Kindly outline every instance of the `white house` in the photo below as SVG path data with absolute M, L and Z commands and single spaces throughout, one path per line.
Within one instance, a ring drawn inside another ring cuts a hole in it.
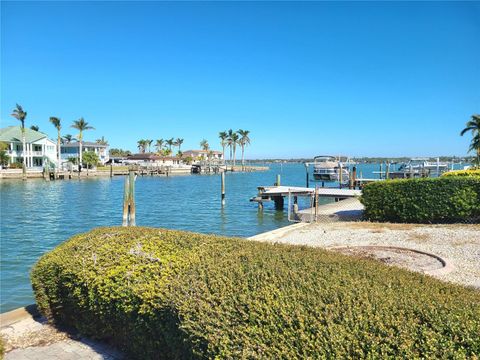
M 109 161 L 109 154 L 108 145 L 103 145 L 98 143 L 82 141 L 82 153 L 94 151 L 98 155 L 100 163 L 103 165 Z M 70 158 L 78 158 L 80 151 L 80 142 L 69 142 L 61 145 L 61 160 L 66 161 Z
M 46 160 L 56 164 L 57 160 L 57 147 L 56 142 L 50 140 L 46 134 L 25 127 L 26 149 L 23 149 L 22 136 L 22 131 L 20 126 L 10 126 L 5 128 L 0 129 L 0 142 L 6 143 L 8 147 L 7 152 L 10 158 L 9 163 L 23 163 L 23 156 L 25 151 L 27 169 L 28 168 L 43 167 Z
M 191 157 L 194 159 L 200 158 L 206 160 L 209 155 L 211 159 L 217 160 L 221 160 L 223 159 L 223 155 L 221 151 L 211 150 L 188 150 L 183 152 L 183 157 Z

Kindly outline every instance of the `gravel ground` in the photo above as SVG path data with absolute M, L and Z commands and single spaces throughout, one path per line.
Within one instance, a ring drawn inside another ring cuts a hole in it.
M 273 234 L 264 234 L 251 238 L 255 240 L 322 247 L 375 245 L 403 247 L 431 253 L 446 260 L 453 265 L 454 270 L 446 274 L 439 274 L 433 275 L 443 280 L 474 287 L 480 289 L 480 225 L 422 225 L 400 224 L 385 224 L 362 222 L 338 222 L 334 223 L 327 223 L 309 224 L 301 227 L 295 226 L 291 229 Z

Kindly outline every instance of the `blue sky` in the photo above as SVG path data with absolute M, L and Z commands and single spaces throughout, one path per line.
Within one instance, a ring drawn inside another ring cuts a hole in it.
M 85 134 L 87 141 L 105 136 L 112 146 L 134 150 L 138 139 L 185 138 L 183 149 L 194 148 L 205 137 L 213 147 L 218 147 L 218 132 L 230 128 L 251 130 L 252 143 L 246 154 L 248 158 L 279 157 L 289 158 L 341 153 L 353 156 L 405 156 L 465 155 L 469 137 L 460 138 L 459 132 L 472 113 L 480 113 L 480 3 L 475 2 L 203 2 L 1 2 L 1 127 L 19 123 L 9 116 L 17 101 L 28 111 L 27 126 L 35 124 L 53 137 L 57 134 L 48 121 L 50 115 L 62 118 L 65 133 L 75 134 L 69 125 L 82 116 L 97 129 Z

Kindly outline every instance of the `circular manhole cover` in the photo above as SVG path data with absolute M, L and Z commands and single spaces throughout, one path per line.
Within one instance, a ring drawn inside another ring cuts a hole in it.
M 445 260 L 435 255 L 420 251 L 406 248 L 383 246 L 347 246 L 345 247 L 335 247 L 329 249 L 348 255 L 353 255 L 377 260 L 389 265 L 397 266 L 425 273 L 433 274 L 442 272 L 443 274 L 447 268 L 447 264 Z

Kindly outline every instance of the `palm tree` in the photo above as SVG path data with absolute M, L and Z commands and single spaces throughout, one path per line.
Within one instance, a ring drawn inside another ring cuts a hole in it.
M 231 162 L 232 158 L 232 150 L 233 146 L 232 141 L 232 136 L 234 133 L 235 132 L 231 129 L 229 129 L 227 133 L 227 146 L 228 146 L 230 150 L 230 154 L 229 159 Z
M 137 146 L 139 150 L 140 153 L 145 153 L 146 149 L 146 140 L 141 139 L 137 141 Z
M 222 151 L 222 156 L 225 161 L 225 148 L 227 144 L 228 135 L 226 131 L 222 131 L 224 132 L 219 132 L 219 137 L 221 141 Z
M 82 149 L 83 131 L 89 130 L 93 130 L 95 128 L 91 126 L 89 126 L 88 122 L 85 121 L 83 117 L 82 117 L 78 120 L 74 121 L 73 125 L 71 127 L 76 129 L 79 130 L 78 141 L 79 139 L 79 153 L 80 151 L 79 158 L 79 163 L 81 169 L 82 161 Z
M 244 152 L 245 146 L 249 145 L 250 144 L 250 140 L 249 136 L 248 136 L 250 132 L 249 130 L 245 130 L 239 129 L 237 132 L 240 137 L 239 142 L 240 145 L 242 150 L 242 170 L 245 170 L 244 157 Z
M 35 125 L 31 125 L 33 126 L 30 126 L 30 129 L 35 131 L 39 131 L 39 126 Z
M 145 140 L 147 148 L 148 148 L 148 153 L 150 153 L 151 145 L 153 142 L 154 141 L 150 139 L 146 139 L 148 140 Z
M 209 150 L 209 144 L 207 140 L 205 139 L 203 139 L 200 143 L 200 148 L 201 146 L 202 150 L 207 151 Z
M 172 147 L 174 144 L 174 138 L 169 138 L 171 139 L 166 140 L 166 144 L 169 146 L 170 154 L 172 151 Z
M 75 139 L 71 134 L 67 134 L 63 136 L 63 139 L 67 142 L 65 143 L 70 143 L 71 141 Z
M 237 133 L 233 133 L 230 138 L 231 139 L 231 143 L 233 148 L 233 163 L 232 170 L 233 170 L 235 166 L 236 156 L 236 146 L 239 142 L 239 138 L 240 138 L 238 134 Z
M 156 141 L 156 142 L 155 146 L 157 150 L 157 151 L 159 154 L 163 146 L 165 141 L 163 140 L 165 139 L 159 139 L 157 140 Z
M 96 140 L 96 143 L 102 145 L 108 146 L 109 145 L 107 139 L 106 141 L 103 135 L 101 138 Z
M 470 144 L 469 151 L 476 151 L 477 155 L 476 154 L 476 159 L 477 165 L 480 165 L 480 114 L 474 114 L 471 116 L 471 120 L 466 123 L 466 127 L 461 131 L 460 135 L 463 136 L 466 132 L 471 132 L 473 137 Z
M 176 146 L 178 146 L 178 152 L 181 152 L 181 145 L 182 145 L 184 141 L 185 140 L 181 138 L 177 138 L 176 141 Z
M 57 130 L 57 170 L 60 166 L 61 158 L 61 119 L 56 117 L 50 117 L 50 121 Z
M 22 153 L 23 157 L 22 172 L 22 176 L 23 180 L 26 180 L 26 147 L 25 126 L 25 121 L 27 114 L 19 104 L 16 104 L 16 107 L 11 115 L 21 122 L 22 142 Z

